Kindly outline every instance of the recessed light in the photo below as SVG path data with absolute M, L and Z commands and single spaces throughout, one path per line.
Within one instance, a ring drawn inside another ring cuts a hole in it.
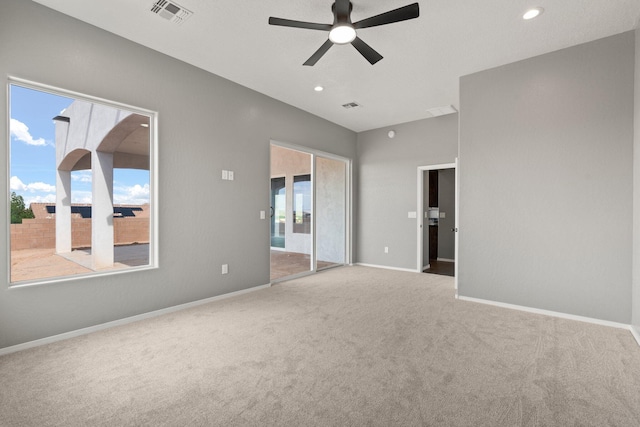
M 528 20 L 532 19 L 538 16 L 543 13 L 544 9 L 541 7 L 537 7 L 529 10 L 523 14 L 523 19 Z
M 319 86 L 315 86 L 314 89 L 316 92 L 320 92 L 324 90 L 323 86 L 317 85 Z

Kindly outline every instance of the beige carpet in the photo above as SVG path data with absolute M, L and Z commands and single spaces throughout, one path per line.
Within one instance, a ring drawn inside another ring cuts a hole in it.
M 0 357 L 0 426 L 433 426 L 640 426 L 640 349 L 628 331 L 454 300 L 451 277 L 389 271 L 359 267 L 343 267 L 227 300 Z

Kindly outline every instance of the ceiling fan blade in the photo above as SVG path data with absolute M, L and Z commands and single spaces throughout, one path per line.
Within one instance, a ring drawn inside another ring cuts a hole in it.
M 353 24 L 354 28 L 357 29 L 372 27 L 382 25 L 398 22 L 419 17 L 419 3 L 415 3 L 403 7 L 380 14 L 357 22 Z
M 351 43 L 370 63 L 372 65 L 376 63 L 383 58 L 381 55 L 358 37 L 356 37 Z
M 337 22 L 350 22 L 350 0 L 335 0 L 335 4 L 334 5 L 335 7 L 334 14 Z
M 333 25 L 327 24 L 315 23 L 299 21 L 279 18 L 273 17 L 269 17 L 269 24 L 272 25 L 291 27 L 309 29 L 317 30 L 330 31 Z
M 330 41 L 332 40 L 328 40 L 305 62 L 303 65 L 308 66 L 312 66 L 330 49 L 333 44 L 334 43 Z

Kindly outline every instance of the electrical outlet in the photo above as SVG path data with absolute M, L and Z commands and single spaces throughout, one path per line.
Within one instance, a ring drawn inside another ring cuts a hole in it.
M 228 264 L 223 264 L 221 270 L 221 274 L 228 274 Z
M 388 253 L 389 252 L 389 248 L 388 247 L 384 247 L 384 253 Z

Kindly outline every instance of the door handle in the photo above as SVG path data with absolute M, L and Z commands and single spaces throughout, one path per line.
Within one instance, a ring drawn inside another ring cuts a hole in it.
M 454 232 L 458 232 L 458 229 L 456 228 L 451 228 L 451 231 Z

